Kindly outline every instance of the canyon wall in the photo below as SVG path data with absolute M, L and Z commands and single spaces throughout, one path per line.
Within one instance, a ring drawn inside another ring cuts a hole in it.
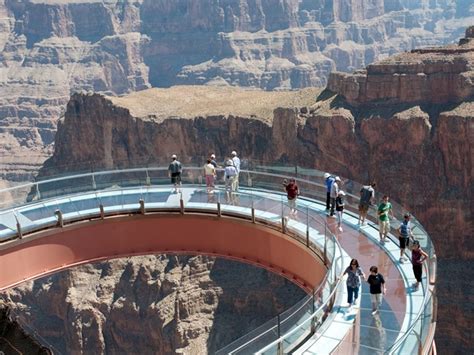
M 166 354 L 176 353 L 195 354 L 212 353 L 269 320 L 303 298 L 305 293 L 287 280 L 262 269 L 238 262 L 210 257 L 196 256 L 149 255 L 138 257 L 124 258 L 73 268 L 42 279 L 26 283 L 4 294 L 3 298 L 13 306 L 22 319 L 46 339 L 56 352 L 66 354 L 92 353 L 96 354 L 143 353 Z
M 453 42 L 461 35 L 463 28 L 474 21 L 474 9 L 471 1 L 439 0 L 435 1 L 391 0 L 244 0 L 199 0 L 195 1 L 141 0 L 84 1 L 80 0 L 0 0 L 0 178 L 13 183 L 31 179 L 44 160 L 51 155 L 57 121 L 63 114 L 71 93 L 82 90 L 108 93 L 118 95 L 155 86 L 166 87 L 177 84 L 233 85 L 275 90 L 325 85 L 330 71 L 335 69 L 349 72 L 386 56 L 416 47 Z
M 448 82 L 454 89 L 459 83 L 456 77 L 470 78 L 474 62 L 474 45 L 467 37 L 440 63 L 436 64 L 437 72 L 424 73 L 436 50 L 432 49 L 427 57 L 423 51 L 375 64 L 383 74 L 369 70 L 349 76 L 344 75 L 341 86 L 330 86 L 335 90 L 293 92 L 294 98 L 283 103 L 277 93 L 239 90 L 235 88 L 175 87 L 168 89 L 152 89 L 120 98 L 97 95 L 74 95 L 69 103 L 65 117 L 60 123 L 53 156 L 46 163 L 42 174 L 66 171 L 69 162 L 93 164 L 96 168 L 134 165 L 144 162 L 166 161 L 175 152 L 185 159 L 190 156 L 207 156 L 212 151 L 222 158 L 235 148 L 242 158 L 294 164 L 331 172 L 360 182 L 377 181 L 378 190 L 386 193 L 416 215 L 434 240 L 439 260 L 438 278 L 439 320 L 436 337 L 439 352 L 472 352 L 470 325 L 472 321 L 471 302 L 474 296 L 472 284 L 473 236 L 473 185 L 474 97 L 464 94 L 473 92 L 473 82 L 467 79 L 461 83 L 463 91 L 450 90 L 450 95 L 444 95 L 443 85 Z M 382 76 L 386 89 L 399 85 L 401 76 L 424 74 L 430 78 L 422 82 L 440 88 L 439 93 L 428 99 L 393 95 L 392 91 L 380 91 L 380 87 L 366 85 L 365 99 L 360 101 L 347 88 L 343 81 L 368 83 L 375 82 Z M 205 106 L 211 110 L 209 114 L 202 113 Z M 454 314 L 457 323 L 450 322 Z M 464 64 L 458 69 L 461 58 Z

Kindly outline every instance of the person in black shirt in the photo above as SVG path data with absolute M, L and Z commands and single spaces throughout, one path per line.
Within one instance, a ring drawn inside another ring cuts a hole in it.
M 370 274 L 367 280 L 370 286 L 370 290 L 372 307 L 372 315 L 375 315 L 379 312 L 379 308 L 382 302 L 382 295 L 386 293 L 385 281 L 382 275 L 378 273 L 378 269 L 377 266 L 370 266 Z

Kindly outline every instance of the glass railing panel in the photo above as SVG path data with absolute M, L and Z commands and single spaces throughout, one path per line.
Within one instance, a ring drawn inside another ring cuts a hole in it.
M 90 191 L 94 190 L 93 181 L 91 175 L 80 175 L 78 176 L 72 176 L 50 181 L 48 180 L 42 181 L 37 184 L 37 191 L 32 190 L 32 195 L 42 200 L 57 197 L 63 196 L 69 194 L 73 194 Z

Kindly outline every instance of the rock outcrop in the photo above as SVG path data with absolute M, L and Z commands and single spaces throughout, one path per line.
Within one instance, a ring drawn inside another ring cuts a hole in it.
M 282 0 L 169 1 L 165 0 L 111 1 L 87 0 L 0 0 L 0 178 L 10 181 L 23 181 L 31 178 L 45 159 L 51 155 L 57 121 L 63 114 L 71 93 L 82 90 L 108 93 L 118 95 L 154 86 L 165 87 L 180 84 L 234 85 L 276 90 L 325 85 L 330 72 L 335 69 L 349 72 L 386 56 L 416 47 L 452 42 L 460 36 L 463 28 L 474 21 L 474 10 L 470 1 L 354 0 L 316 0 L 312 1 Z
M 459 45 L 452 45 L 447 47 L 416 49 L 410 52 L 394 56 L 382 61 L 369 65 L 366 70 L 360 70 L 353 74 L 333 72 L 329 78 L 328 89 L 341 95 L 351 104 L 358 106 L 371 103 L 394 104 L 435 104 L 458 103 L 474 97 L 474 26 L 466 29 L 466 37 L 460 40 Z
M 74 268 L 34 282 L 30 282 L 8 292 L 4 297 L 14 306 L 25 321 L 51 344 L 56 352 L 67 354 L 74 353 L 150 353 L 165 354 L 176 353 L 197 354 L 212 353 L 267 321 L 303 298 L 305 293 L 287 280 L 263 270 L 246 264 L 209 257 L 171 256 L 163 255 L 125 258 Z
M 313 91 L 294 95 L 302 98 L 298 107 L 294 99 L 274 105 L 276 92 L 250 91 L 253 101 L 249 104 L 242 104 L 250 92 L 229 88 L 177 87 L 167 89 L 153 89 L 121 98 L 107 97 L 99 95 L 74 95 L 69 103 L 65 117 L 59 126 L 54 155 L 45 165 L 44 174 L 52 172 L 59 165 L 63 171 L 70 160 L 89 164 L 94 157 L 92 168 L 127 166 L 143 163 L 166 161 L 172 153 L 179 153 L 184 160 L 188 156 L 206 156 L 212 151 L 223 157 L 233 149 L 238 149 L 242 157 L 271 162 L 286 162 L 333 172 L 360 182 L 376 180 L 380 191 L 384 191 L 418 217 L 434 240 L 440 262 L 438 287 L 439 311 L 437 345 L 440 352 L 448 351 L 468 352 L 472 349 L 468 334 L 472 315 L 465 300 L 473 297 L 471 280 L 472 270 L 463 268 L 462 276 L 457 271 L 462 263 L 472 262 L 474 248 L 472 243 L 473 227 L 472 223 L 474 116 L 474 97 L 459 97 L 455 100 L 414 101 L 400 97 L 395 100 L 382 103 L 378 100 L 350 103 L 343 85 L 340 94 L 326 90 L 318 95 Z M 402 68 L 395 59 L 376 65 L 386 72 L 396 70 L 403 75 Z M 448 56 L 442 68 L 449 78 L 457 63 Z M 225 101 L 215 99 L 216 108 L 205 115 L 202 110 L 218 95 L 225 96 Z M 464 56 L 466 69 L 474 65 L 472 55 Z M 457 327 L 449 321 L 453 317 L 453 306 L 456 311 Z M 424 58 L 426 52 L 413 52 L 410 56 Z M 473 82 L 465 81 L 467 92 L 472 92 Z M 182 98 L 180 102 L 172 101 L 170 97 Z M 439 81 L 445 80 L 444 74 L 438 74 Z M 468 48 L 465 43 L 458 48 Z M 275 108 L 270 117 L 271 107 Z

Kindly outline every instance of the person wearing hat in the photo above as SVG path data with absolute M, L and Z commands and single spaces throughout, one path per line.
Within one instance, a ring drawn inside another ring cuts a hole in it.
M 232 161 L 237 173 L 235 179 L 235 191 L 238 191 L 239 187 L 239 179 L 240 167 L 241 163 L 240 159 L 237 155 L 237 153 L 235 150 L 231 152 L 232 160 Z
M 335 202 L 336 204 L 336 212 L 338 224 L 338 229 L 341 233 L 343 231 L 342 226 L 342 218 L 344 209 L 345 201 L 345 192 L 341 190 L 339 190 L 338 195 Z
M 420 244 L 418 240 L 415 240 L 413 243 L 412 255 L 411 260 L 413 268 L 413 272 L 416 280 L 416 283 L 413 284 L 413 288 L 416 292 L 417 291 L 422 280 L 422 265 L 424 261 L 428 258 L 428 254 L 424 251 L 421 249 Z
M 410 220 L 411 217 L 409 213 L 404 214 L 404 219 L 398 229 L 399 237 L 400 257 L 399 262 L 402 263 L 408 260 L 408 259 L 404 257 L 405 253 L 405 249 L 408 245 L 410 237 L 412 239 L 414 238 L 413 237 Z
M 216 161 L 216 157 L 215 154 L 211 154 L 210 157 L 211 163 L 214 167 L 215 168 L 217 169 L 218 167 L 218 165 Z
M 171 179 L 171 183 L 174 184 L 174 192 L 177 193 L 178 191 L 178 186 L 180 189 L 181 185 L 181 179 L 182 167 L 181 163 L 177 160 L 177 157 L 174 153 L 171 158 L 172 158 L 172 160 L 168 168 L 168 174 Z
M 338 195 L 339 191 L 339 185 L 341 184 L 341 180 L 339 176 L 336 176 L 332 185 L 330 195 L 330 216 L 334 218 L 335 218 L 334 212 L 335 210 L 336 199 Z
M 326 205 L 326 212 L 329 212 L 330 208 L 330 201 L 332 185 L 334 183 L 335 179 L 331 174 L 327 173 L 325 173 L 324 176 L 326 187 L 327 192 Z
M 236 191 L 236 184 L 237 170 L 233 163 L 232 159 L 228 159 L 225 164 L 224 174 L 225 186 L 227 194 L 230 198 L 232 195 L 232 193 Z
M 216 175 L 216 169 L 214 165 L 212 163 L 211 159 L 207 159 L 207 163 L 204 166 L 204 173 L 206 182 L 207 190 L 208 193 L 212 193 L 214 188 L 214 183 Z

